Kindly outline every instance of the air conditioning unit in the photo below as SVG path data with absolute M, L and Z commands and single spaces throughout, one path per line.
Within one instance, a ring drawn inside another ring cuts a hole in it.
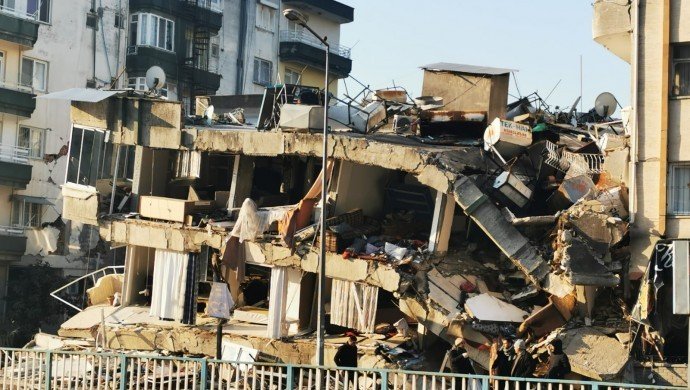
M 393 125 L 393 129 L 395 133 L 401 133 L 409 131 L 416 133 L 418 120 L 417 121 L 417 117 L 400 115 L 396 114 L 394 117 Z

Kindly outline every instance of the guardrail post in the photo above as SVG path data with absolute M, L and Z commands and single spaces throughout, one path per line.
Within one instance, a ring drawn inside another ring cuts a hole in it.
M 124 353 L 120 353 L 120 390 L 126 390 L 126 386 L 128 378 L 127 367 L 126 363 L 127 361 L 127 357 Z
M 386 370 L 384 370 L 380 372 L 381 376 L 381 384 L 379 388 L 382 390 L 387 390 L 388 386 L 388 371 Z
M 591 390 L 598 390 L 599 388 L 599 384 L 596 382 L 591 382 Z
M 45 377 L 45 390 L 51 390 L 52 358 L 52 354 L 51 350 L 46 352 Z
M 490 376 L 488 376 L 483 378 L 481 384 L 482 382 L 482 390 L 489 390 L 490 384 Z
M 200 390 L 206 390 L 207 380 L 207 360 L 208 359 L 205 358 L 201 359 L 201 370 L 200 374 L 201 378 Z
M 286 386 L 286 390 L 292 390 L 293 388 L 293 384 L 294 380 L 293 375 L 294 375 L 293 370 L 293 366 L 289 363 L 286 368 L 287 370 L 287 374 L 286 372 L 287 377 L 286 382 L 287 380 Z

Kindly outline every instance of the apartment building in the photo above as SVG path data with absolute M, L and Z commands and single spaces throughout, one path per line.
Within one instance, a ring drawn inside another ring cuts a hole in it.
M 223 50 L 220 57 L 221 72 L 223 76 L 218 94 L 262 94 L 266 85 L 281 83 L 321 87 L 324 83 L 325 53 L 323 45 L 310 33 L 294 22 L 287 20 L 281 12 L 289 8 L 297 9 L 307 17 L 309 26 L 322 36 L 326 36 L 331 45 L 330 56 L 331 81 L 330 86 L 332 92 L 337 93 L 337 80 L 348 76 L 351 70 L 350 49 L 340 44 L 340 25 L 354 21 L 354 8 L 333 0 L 318 1 L 240 0 L 226 0 L 222 34 L 221 39 Z
M 124 65 L 126 27 L 123 17 L 127 9 L 126 2 L 115 0 L 100 1 L 98 6 L 89 0 L 73 1 L 67 8 L 53 0 L 8 0 L 0 2 L 0 132 L 3 184 L 0 188 L 0 227 L 2 265 L 0 273 L 0 294 L 5 295 L 7 279 L 13 279 L 8 267 L 27 265 L 41 259 L 62 270 L 66 276 L 83 274 L 90 267 L 89 252 L 95 245 L 92 229 L 62 220 L 60 186 L 64 181 L 66 169 L 69 164 L 65 156 L 68 149 L 71 124 L 68 112 L 69 102 L 41 99 L 45 94 L 75 87 L 109 87 Z
M 631 65 L 631 96 L 635 114 L 632 119 L 630 175 L 631 242 L 632 246 L 631 277 L 637 279 L 643 275 L 658 241 L 664 239 L 690 239 L 690 157 L 687 153 L 690 148 L 690 141 L 686 133 L 686 119 L 690 113 L 690 31 L 687 22 L 690 18 L 690 12 L 685 1 L 679 0 L 647 1 L 639 0 L 621 4 L 605 1 L 594 2 L 593 38 L 614 54 Z

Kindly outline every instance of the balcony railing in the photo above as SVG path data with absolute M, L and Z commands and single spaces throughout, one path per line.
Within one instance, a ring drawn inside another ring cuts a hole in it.
M 213 0 L 182 0 L 182 1 L 191 5 L 195 5 L 212 10 L 216 12 L 222 13 L 223 0 L 212 1 Z
M 28 164 L 30 152 L 28 148 L 26 148 L 10 145 L 4 145 L 0 144 L 0 161 L 4 161 L 8 162 Z
M 323 48 L 323 44 L 316 38 L 306 32 L 298 32 L 294 31 L 282 30 L 280 33 L 280 42 L 299 42 L 307 44 L 314 47 Z M 338 55 L 342 57 L 350 59 L 351 52 L 351 48 L 344 46 L 336 44 L 330 44 L 330 52 Z
M 4 226 L 0 225 L 0 235 L 7 236 L 22 236 L 26 233 L 24 227 L 18 226 Z
M 311 390 L 316 389 L 339 390 L 351 389 L 410 390 L 477 390 L 502 389 L 569 390 L 676 390 L 682 387 L 660 386 L 641 384 L 525 378 L 513 378 L 384 369 L 345 368 L 267 363 L 251 361 L 219 360 L 199 358 L 129 355 L 121 353 L 49 351 L 1 348 L 0 353 L 2 388 L 13 389 L 107 389 L 196 389 Z
M 92 272 L 88 274 L 82 276 L 72 281 L 50 293 L 51 296 L 56 299 L 74 309 L 80 312 L 84 309 L 77 307 L 77 306 L 58 296 L 59 293 L 67 289 L 71 286 L 84 280 L 91 279 L 93 285 L 96 285 L 97 280 L 102 277 L 111 274 L 123 274 L 125 266 L 108 266 Z

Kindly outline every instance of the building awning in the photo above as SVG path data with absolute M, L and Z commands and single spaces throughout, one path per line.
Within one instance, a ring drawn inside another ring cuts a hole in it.
M 514 69 L 500 68 L 460 64 L 440 62 L 422 66 L 421 69 L 432 71 L 442 71 L 470 74 L 487 75 L 500 75 L 518 71 Z
M 30 203 L 46 205 L 55 205 L 47 199 L 43 197 L 30 196 L 26 195 L 22 195 L 14 194 L 12 197 L 13 200 L 23 201 L 27 203 Z
M 66 100 L 84 102 L 96 103 L 115 95 L 127 93 L 126 91 L 118 90 L 100 90 L 88 88 L 72 88 L 65 90 L 51 93 L 43 95 L 37 96 L 36 99 L 61 100 Z

